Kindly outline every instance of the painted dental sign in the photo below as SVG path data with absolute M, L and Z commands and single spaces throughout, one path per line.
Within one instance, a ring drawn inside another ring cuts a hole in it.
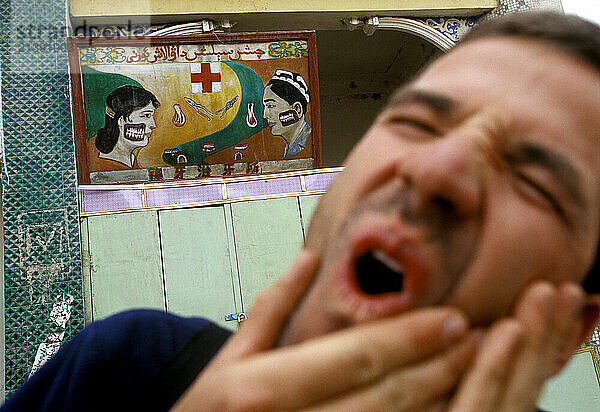
M 84 183 L 109 183 L 126 181 L 182 179 L 212 176 L 268 172 L 318 166 L 318 132 L 311 128 L 318 120 L 318 102 L 306 98 L 316 92 L 316 74 L 310 70 L 315 51 L 309 52 L 309 43 L 314 45 L 314 33 L 292 33 L 252 34 L 251 41 L 240 43 L 244 35 L 223 35 L 219 44 L 179 39 L 176 45 L 170 39 L 153 39 L 152 44 L 131 40 L 125 41 L 69 40 L 70 54 L 76 54 L 77 59 L 71 58 L 72 71 L 79 74 L 80 99 L 74 92 L 74 105 L 81 104 L 83 111 L 75 110 L 78 144 L 83 146 L 88 159 L 77 159 L 88 168 L 83 168 Z M 272 120 L 275 111 L 266 109 L 265 103 L 271 95 L 286 100 L 284 111 L 276 115 L 281 120 Z M 280 73 L 291 73 L 287 86 L 291 93 L 273 84 L 274 79 L 288 76 Z M 299 91 L 306 96 L 297 105 L 290 96 Z
M 234 62 L 225 62 L 220 64 L 229 66 L 236 74 L 240 81 L 241 97 L 238 102 L 237 95 L 222 108 L 217 111 L 227 110 L 227 104 L 231 103 L 231 107 L 235 107 L 237 111 L 234 118 L 224 128 L 213 133 L 165 150 L 162 156 L 163 161 L 171 166 L 182 165 L 200 165 L 205 163 L 205 159 L 214 153 L 235 145 L 264 129 L 268 125 L 262 117 L 257 118 L 253 111 L 256 105 L 262 113 L 262 97 L 264 89 L 263 83 L 258 74 L 244 65 Z M 247 122 L 248 116 L 252 119 L 253 123 Z M 209 120 L 216 117 L 215 113 Z

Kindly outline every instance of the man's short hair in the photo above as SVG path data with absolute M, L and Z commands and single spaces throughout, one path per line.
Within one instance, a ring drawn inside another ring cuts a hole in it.
M 600 26 L 576 16 L 553 12 L 525 12 L 506 15 L 501 18 L 488 20 L 472 29 L 461 39 L 460 44 L 468 43 L 479 39 L 495 37 L 510 37 L 527 38 L 542 41 L 556 46 L 571 55 L 586 62 L 600 72 Z M 594 262 L 583 283 L 584 290 L 589 293 L 600 293 L 600 244 L 595 255 Z M 591 84 L 590 87 L 599 88 L 599 84 Z
M 501 18 L 488 20 L 470 30 L 461 40 L 460 45 L 475 40 L 490 37 L 497 37 L 501 36 L 529 38 L 547 42 L 559 47 L 563 50 L 587 62 L 600 72 L 600 26 L 576 16 L 547 11 L 549 12 L 528 12 L 506 15 Z

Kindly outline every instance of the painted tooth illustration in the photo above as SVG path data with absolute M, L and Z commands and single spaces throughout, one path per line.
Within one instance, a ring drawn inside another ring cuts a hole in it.
M 174 159 L 176 159 L 176 164 L 187 164 L 188 161 L 186 156 L 183 154 L 179 154 L 179 149 L 175 148 L 171 149 L 167 149 L 163 152 L 167 155 L 170 156 Z
M 249 101 L 248 106 L 246 119 L 246 123 L 248 126 L 253 128 L 257 126 L 258 122 L 254 114 L 254 103 Z
M 206 152 L 211 152 L 215 150 L 215 143 L 213 142 L 205 142 L 203 146 L 203 151 Z
M 125 138 L 131 141 L 140 141 L 144 140 L 145 134 L 145 124 L 141 123 L 139 124 L 125 124 L 124 129 Z
M 174 104 L 173 107 L 175 111 L 175 113 L 172 120 L 173 124 L 177 127 L 181 127 L 185 124 L 186 120 L 185 114 L 183 112 L 180 105 L 178 104 Z

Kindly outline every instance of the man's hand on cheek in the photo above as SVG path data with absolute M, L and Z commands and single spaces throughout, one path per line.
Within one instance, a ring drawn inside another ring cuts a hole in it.
M 451 405 L 450 411 L 536 411 L 536 402 L 545 381 L 562 367 L 568 358 L 578 346 L 585 333 L 585 316 L 583 315 L 586 297 L 580 286 L 574 283 L 566 283 L 558 286 L 545 282 L 537 282 L 529 287 L 518 302 L 512 317 L 500 320 L 491 326 L 480 349 L 468 372 L 462 380 Z
M 333 411 L 396 410 L 441 410 L 446 406 L 452 393 L 471 360 L 475 347 L 475 334 L 469 331 L 466 319 L 457 310 L 445 307 L 417 310 L 395 317 L 359 325 L 290 346 L 274 349 L 278 337 L 289 315 L 295 308 L 309 284 L 318 266 L 318 258 L 305 250 L 296 259 L 289 274 L 259 297 L 248 319 L 178 401 L 173 410 L 329 410 Z

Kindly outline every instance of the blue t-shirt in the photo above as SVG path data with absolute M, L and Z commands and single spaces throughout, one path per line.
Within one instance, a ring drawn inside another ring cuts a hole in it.
M 118 410 L 168 410 L 180 396 L 229 336 L 229 332 L 201 318 L 185 318 L 155 310 L 134 310 L 121 313 L 89 325 L 68 342 L 15 392 L 0 409 L 1 412 L 16 411 L 95 411 Z
M 134 310 L 121 313 L 89 325 L 66 344 L 16 391 L 1 408 L 0 412 L 21 411 L 165 411 L 172 406 L 230 335 L 230 332 L 215 325 L 202 318 L 184 318 L 155 310 Z

